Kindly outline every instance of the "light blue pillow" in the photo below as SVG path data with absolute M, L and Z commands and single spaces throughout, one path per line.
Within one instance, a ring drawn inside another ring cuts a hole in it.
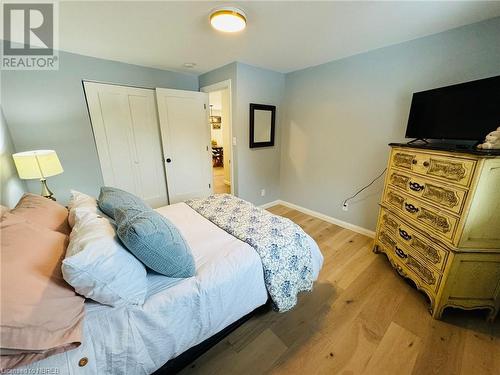
M 144 265 L 157 272 L 166 276 L 178 278 L 185 278 L 195 276 L 195 266 L 193 257 L 190 249 L 178 229 L 167 219 L 155 211 L 151 210 L 143 210 L 142 207 L 130 207 L 128 208 L 117 208 L 114 213 L 117 226 L 117 233 L 120 239 L 130 252 L 136 256 Z
M 144 210 L 151 209 L 149 205 L 140 198 L 130 193 L 120 189 L 112 187 L 101 187 L 99 196 L 98 201 L 98 206 L 105 214 L 114 219 L 114 212 L 116 208 L 139 207 Z

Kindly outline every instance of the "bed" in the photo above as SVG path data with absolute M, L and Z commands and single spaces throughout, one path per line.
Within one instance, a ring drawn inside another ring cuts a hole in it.
M 191 248 L 195 261 L 197 276 L 185 279 L 174 279 L 150 272 L 148 276 L 148 291 L 145 304 L 141 306 L 132 305 L 116 308 L 99 304 L 90 300 L 85 301 L 85 313 L 83 341 L 80 347 L 45 359 L 19 369 L 57 369 L 59 374 L 150 374 L 160 368 L 168 361 L 216 334 L 265 303 L 269 299 L 264 280 L 261 259 L 255 250 L 248 244 L 239 240 L 199 214 L 185 203 L 179 203 L 157 209 L 160 214 L 168 218 L 180 231 Z M 324 259 L 316 243 L 307 235 L 312 258 L 313 278 L 317 279 Z

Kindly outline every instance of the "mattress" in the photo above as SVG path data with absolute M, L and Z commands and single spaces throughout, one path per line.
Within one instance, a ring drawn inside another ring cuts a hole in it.
M 86 313 L 84 328 L 83 343 L 79 348 L 47 358 L 23 368 L 50 371 L 57 370 L 59 374 L 151 374 L 166 362 L 218 332 L 266 302 L 267 294 L 263 278 L 262 264 L 258 255 L 251 247 L 216 226 L 182 202 L 156 209 L 177 226 L 191 248 L 196 263 L 196 277 L 184 279 L 175 279 L 152 273 L 148 273 L 148 292 L 144 306 L 127 306 L 115 308 L 99 304 L 89 300 L 85 303 Z M 324 260 L 315 242 L 310 237 L 315 280 Z

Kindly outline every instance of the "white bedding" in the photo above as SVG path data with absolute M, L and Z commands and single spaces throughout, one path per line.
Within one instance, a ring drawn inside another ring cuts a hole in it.
M 196 263 L 196 276 L 188 279 L 174 279 L 155 274 L 148 274 L 148 293 L 144 305 L 115 308 L 87 301 L 83 343 L 78 349 L 50 357 L 25 368 L 42 369 L 58 369 L 58 374 L 149 374 L 161 367 L 164 363 L 211 336 L 266 302 L 267 298 L 261 262 L 257 253 L 247 244 L 237 239 L 216 226 L 183 203 L 179 203 L 157 209 L 177 226 L 190 246 Z M 316 280 L 324 259 L 315 242 L 311 239 L 314 278 Z M 79 367 L 78 362 L 85 357 L 89 362 L 83 367 Z

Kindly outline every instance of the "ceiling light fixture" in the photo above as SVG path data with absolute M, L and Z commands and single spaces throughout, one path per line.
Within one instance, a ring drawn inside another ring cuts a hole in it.
M 213 28 L 220 31 L 225 32 L 237 32 L 243 30 L 246 26 L 246 15 L 241 9 L 233 7 L 220 7 L 212 11 L 210 15 L 210 22 Z
M 183 67 L 190 69 L 194 68 L 197 64 L 193 62 L 187 62 L 183 64 Z

